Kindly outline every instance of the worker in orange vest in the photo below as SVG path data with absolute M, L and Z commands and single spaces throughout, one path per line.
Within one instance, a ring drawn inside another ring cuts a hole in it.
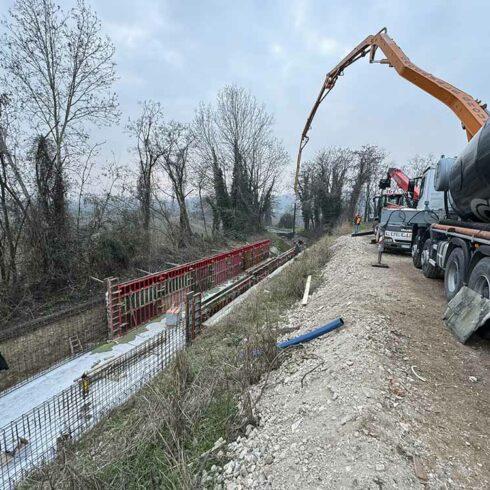
M 358 213 L 357 213 L 354 218 L 354 233 L 358 233 L 359 231 L 359 229 L 362 219 L 361 215 Z

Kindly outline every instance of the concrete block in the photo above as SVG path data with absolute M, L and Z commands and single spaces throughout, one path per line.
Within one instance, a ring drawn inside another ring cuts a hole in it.
M 490 301 L 466 286 L 464 286 L 448 304 L 444 317 L 445 323 L 461 343 L 466 343 L 472 334 L 490 318 Z
M 167 310 L 166 315 L 166 326 L 169 327 L 176 327 L 178 324 L 180 319 L 181 313 L 181 309 L 180 305 L 178 306 L 173 306 Z

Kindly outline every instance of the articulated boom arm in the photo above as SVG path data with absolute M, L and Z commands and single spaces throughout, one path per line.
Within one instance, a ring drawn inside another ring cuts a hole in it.
M 419 186 L 415 184 L 415 180 L 410 179 L 403 171 L 397 168 L 389 168 L 387 174 L 387 178 L 380 181 L 379 186 L 381 189 L 385 189 L 391 186 L 391 179 L 393 179 L 400 189 L 407 193 L 411 193 L 415 201 L 418 201 L 420 194 L 420 190 Z
M 469 141 L 483 125 L 489 117 L 486 111 L 486 106 L 466 93 L 414 65 L 394 41 L 387 34 L 386 27 L 376 34 L 368 36 L 335 67 L 327 74 L 319 94 L 309 115 L 302 133 L 298 155 L 295 182 L 295 193 L 297 189 L 302 151 L 308 141 L 308 133 L 316 113 L 321 103 L 330 92 L 345 69 L 359 59 L 369 55 L 369 62 L 385 64 L 395 68 L 398 74 L 445 104 L 453 111 L 460 120 L 467 135 Z M 387 58 L 375 61 L 375 54 L 379 48 Z

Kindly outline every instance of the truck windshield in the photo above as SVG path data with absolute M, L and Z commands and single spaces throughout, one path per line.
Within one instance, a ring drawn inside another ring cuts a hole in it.
M 384 226 L 400 226 L 407 221 L 406 213 L 403 211 L 395 209 L 386 208 L 382 210 L 381 215 L 380 224 Z

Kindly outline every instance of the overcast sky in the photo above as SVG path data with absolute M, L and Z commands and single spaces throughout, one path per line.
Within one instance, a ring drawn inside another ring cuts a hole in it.
M 237 84 L 251 91 L 275 116 L 277 134 L 283 141 L 294 161 L 300 133 L 327 71 L 368 34 L 373 34 L 384 26 L 414 63 L 478 98 L 490 101 L 490 32 L 486 26 L 490 11 L 490 2 L 464 1 L 324 0 L 256 1 L 246 0 L 201 1 L 179 0 L 89 0 L 101 19 L 103 27 L 116 46 L 116 59 L 120 78 L 116 86 L 123 116 L 120 126 L 97 134 L 97 138 L 106 138 L 108 148 L 122 161 L 128 161 L 130 141 L 123 131 L 124 122 L 139 111 L 137 102 L 149 98 L 163 102 L 168 117 L 189 122 L 199 101 L 213 101 L 217 92 L 226 84 Z M 456 155 L 465 144 L 465 135 L 458 120 L 448 108 L 399 77 L 394 70 L 384 65 L 369 65 L 367 60 L 362 60 L 347 70 L 321 108 L 314 123 L 306 159 L 322 146 L 334 145 L 356 147 L 367 143 L 380 145 L 390 153 L 390 160 L 400 165 L 415 154 Z M 4 13 L 12 1 L 0 0 L 0 6 Z

